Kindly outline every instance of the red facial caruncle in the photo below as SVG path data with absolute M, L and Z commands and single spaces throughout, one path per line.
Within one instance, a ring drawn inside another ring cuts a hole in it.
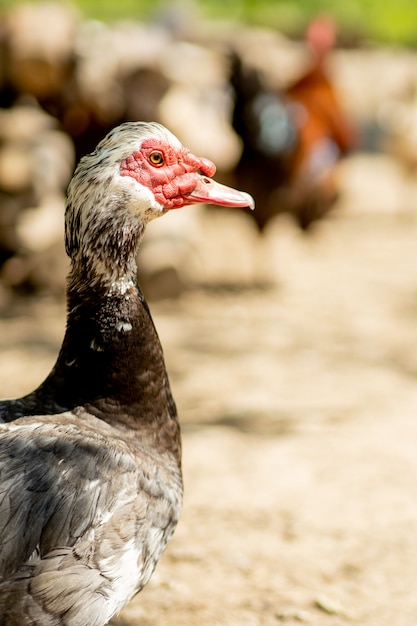
M 210 160 L 194 156 L 189 150 L 183 147 L 175 147 L 158 139 L 151 138 L 144 141 L 140 149 L 124 159 L 120 166 L 120 176 L 129 176 L 142 185 L 151 189 L 157 201 L 162 205 L 165 210 L 178 208 L 195 203 L 201 203 L 216 204 L 226 206 L 254 206 L 253 199 L 247 194 L 219 184 L 211 178 L 217 169 Z
M 121 176 L 131 176 L 141 184 L 152 189 L 157 201 L 166 208 L 179 208 L 190 203 L 186 196 L 194 190 L 197 184 L 197 179 L 195 175 L 198 172 L 211 178 L 216 170 L 215 165 L 207 159 L 195 157 L 190 151 L 183 147 L 177 148 L 156 139 L 150 139 L 143 142 L 140 150 L 127 157 L 121 164 L 120 172 Z

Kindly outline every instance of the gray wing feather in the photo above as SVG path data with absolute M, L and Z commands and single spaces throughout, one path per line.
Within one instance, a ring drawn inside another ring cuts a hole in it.
M 111 427 L 86 414 L 81 429 L 78 417 L 69 413 L 59 415 L 59 425 L 54 416 L 24 418 L 0 426 L 0 626 L 86 626 L 101 626 L 147 582 L 177 522 L 181 498 L 180 468 L 161 468 L 157 460 L 143 450 L 137 440 L 125 441 Z
M 71 546 L 91 527 L 99 524 L 102 517 L 108 514 L 127 499 L 133 502 L 137 494 L 137 469 L 129 453 L 116 448 L 114 444 L 109 448 L 106 440 L 96 435 L 90 440 L 84 431 L 82 435 L 67 430 L 65 438 L 48 424 L 35 427 L 0 430 L 0 578 L 8 575 L 23 562 L 38 548 L 42 557 L 57 545 Z M 111 480 L 112 486 L 110 498 L 108 486 Z

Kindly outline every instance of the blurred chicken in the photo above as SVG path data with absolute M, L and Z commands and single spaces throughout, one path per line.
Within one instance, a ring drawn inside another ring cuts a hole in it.
M 233 59 L 231 83 L 235 93 L 235 103 L 233 115 L 233 127 L 243 140 L 244 145 L 242 155 L 236 169 L 237 184 L 244 184 L 257 200 L 257 210 L 252 214 L 261 232 L 274 215 L 285 212 L 291 213 L 304 231 L 314 222 L 324 216 L 334 205 L 338 197 L 337 170 L 338 160 L 352 148 L 355 142 L 355 133 L 341 109 L 333 86 L 326 71 L 326 60 L 335 43 L 335 28 L 333 22 L 326 18 L 318 18 L 310 24 L 306 34 L 306 39 L 311 52 L 310 66 L 302 76 L 280 93 L 266 88 L 261 75 L 253 68 L 247 67 L 236 54 Z

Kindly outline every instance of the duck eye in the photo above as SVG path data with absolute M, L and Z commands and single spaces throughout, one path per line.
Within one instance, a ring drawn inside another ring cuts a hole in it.
M 150 163 L 155 166 L 157 167 L 161 167 L 164 163 L 164 159 L 163 154 L 159 151 L 154 151 L 149 154 L 148 158 Z

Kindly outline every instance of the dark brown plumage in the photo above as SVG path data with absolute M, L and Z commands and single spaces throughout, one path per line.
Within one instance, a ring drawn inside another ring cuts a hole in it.
M 301 229 L 308 230 L 312 224 L 323 218 L 334 207 L 339 195 L 339 187 L 337 165 L 355 144 L 355 133 L 341 106 L 334 86 L 326 68 L 326 61 L 333 44 L 335 35 L 331 21 L 321 18 L 311 24 L 308 31 L 308 40 L 311 50 L 311 63 L 303 75 L 291 85 L 280 91 L 267 88 L 260 72 L 243 62 L 239 55 L 233 54 L 231 60 L 231 82 L 234 92 L 233 126 L 243 141 L 243 151 L 235 171 L 237 186 L 244 182 L 245 186 L 257 199 L 257 211 L 250 214 L 261 232 L 274 217 L 282 213 L 290 213 Z
M 0 518 L 0 626 L 100 626 L 105 624 L 147 583 L 179 519 L 182 495 L 180 430 L 159 341 L 149 311 L 136 280 L 135 255 L 147 222 L 169 210 L 199 201 L 240 207 L 253 202 L 249 196 L 217 184 L 210 177 L 216 168 L 209 161 L 192 156 L 168 131 L 158 124 L 127 123 L 113 130 L 91 154 L 82 159 L 69 186 L 66 215 L 66 247 L 72 263 L 68 281 L 68 309 L 66 333 L 56 364 L 44 382 L 27 397 L 0 402 Z

